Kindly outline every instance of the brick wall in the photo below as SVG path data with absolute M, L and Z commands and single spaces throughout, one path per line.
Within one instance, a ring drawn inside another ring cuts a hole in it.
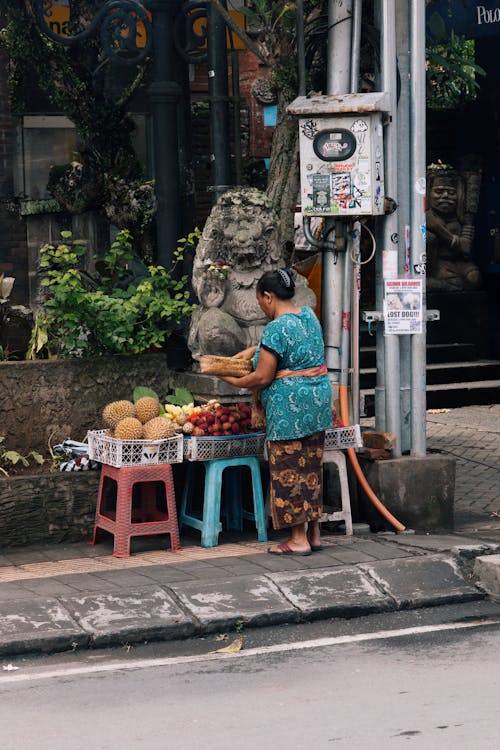
M 255 98 L 252 93 L 252 86 L 256 78 L 271 76 L 272 70 L 262 65 L 252 52 L 245 50 L 239 52 L 240 96 L 244 101 L 240 105 L 249 111 L 249 142 L 248 157 L 256 159 L 270 157 L 271 144 L 274 128 L 272 127 L 264 126 L 263 107 Z M 208 99 L 208 73 L 206 64 L 197 64 L 195 68 L 194 79 L 191 84 L 191 91 L 195 99 Z M 229 84 L 229 92 L 231 92 L 231 71 L 230 58 L 228 58 Z
M 8 210 L 8 201 L 12 199 L 14 194 L 13 181 L 13 158 L 15 122 L 9 108 L 6 71 L 7 63 L 5 54 L 0 53 L 0 273 L 10 276 L 14 276 L 16 280 L 11 298 L 15 304 L 27 304 L 29 296 L 28 285 L 28 259 L 25 222 L 16 214 Z

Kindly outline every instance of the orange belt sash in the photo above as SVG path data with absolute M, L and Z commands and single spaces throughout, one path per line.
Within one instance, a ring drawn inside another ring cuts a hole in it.
M 286 377 L 294 377 L 298 376 L 305 377 L 315 377 L 325 375 L 327 374 L 327 368 L 325 362 L 322 365 L 314 367 L 297 370 L 293 370 L 285 369 L 277 371 L 274 379 L 278 379 Z

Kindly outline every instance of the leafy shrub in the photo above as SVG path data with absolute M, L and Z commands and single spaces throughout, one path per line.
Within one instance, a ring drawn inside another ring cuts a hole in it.
M 160 348 L 173 331 L 192 311 L 186 277 L 176 279 L 174 273 L 175 265 L 182 259 L 184 250 L 194 246 L 199 236 L 198 229 L 181 239 L 175 254 L 174 266 L 169 273 L 161 266 L 139 266 L 139 273 L 133 271 L 137 264 L 132 251 L 131 236 L 127 230 L 121 230 L 107 253 L 97 259 L 95 273 L 89 274 L 80 268 L 85 249 L 79 240 L 73 240 L 70 232 L 61 233 L 64 242 L 56 246 L 47 243 L 40 251 L 40 271 L 43 275 L 41 285 L 45 292 L 43 308 L 36 318 L 27 358 L 70 356 L 87 356 L 120 353 L 136 354 L 152 349 Z
M 34 460 L 36 464 L 41 465 L 44 463 L 44 459 L 42 455 L 35 451 L 30 451 L 27 455 L 23 455 L 16 451 L 5 449 L 3 444 L 5 440 L 5 436 L 0 435 L 0 474 L 6 476 L 10 475 L 5 467 L 10 468 L 17 467 L 18 464 L 25 468 L 29 466 L 30 459 Z

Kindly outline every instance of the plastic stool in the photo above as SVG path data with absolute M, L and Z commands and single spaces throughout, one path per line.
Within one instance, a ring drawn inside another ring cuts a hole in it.
M 179 551 L 180 544 L 172 469 L 171 464 L 164 464 L 118 468 L 102 464 L 92 543 L 96 543 L 98 529 L 104 529 L 114 535 L 114 545 L 113 556 L 122 558 L 130 556 L 130 539 L 134 536 L 145 536 L 169 533 L 171 551 Z M 115 480 L 117 487 L 116 512 L 105 512 L 105 483 L 107 478 Z M 165 487 L 167 513 L 158 510 L 154 482 L 162 482 Z M 134 484 L 139 484 L 140 504 L 138 508 L 132 505 Z M 133 521 L 134 516 L 142 520 Z
M 222 475 L 225 469 L 230 469 L 226 486 L 226 517 L 228 528 L 242 530 L 244 518 L 255 520 L 259 541 L 267 541 L 266 521 L 259 462 L 256 457 L 248 456 L 189 463 L 182 499 L 179 524 L 201 530 L 201 547 L 212 547 L 218 545 L 218 536 L 223 527 L 220 521 L 221 505 Z M 205 478 L 203 514 L 201 519 L 194 516 L 191 507 L 192 493 L 196 463 L 202 463 L 205 469 Z M 245 466 L 250 469 L 252 480 L 254 514 L 243 510 L 241 498 L 240 471 L 234 470 Z
M 341 510 L 332 512 L 324 511 L 320 519 L 321 522 L 332 521 L 345 521 L 346 536 L 351 536 L 353 533 L 348 479 L 345 456 L 342 450 L 333 449 L 333 450 L 324 450 L 323 463 L 336 463 L 339 474 L 341 497 Z

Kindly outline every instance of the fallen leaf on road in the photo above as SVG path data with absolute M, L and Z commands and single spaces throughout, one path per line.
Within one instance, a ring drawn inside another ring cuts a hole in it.
M 243 645 L 243 636 L 240 635 L 233 641 L 227 646 L 216 650 L 208 652 L 211 654 L 222 653 L 232 653 L 237 652 L 241 650 Z

